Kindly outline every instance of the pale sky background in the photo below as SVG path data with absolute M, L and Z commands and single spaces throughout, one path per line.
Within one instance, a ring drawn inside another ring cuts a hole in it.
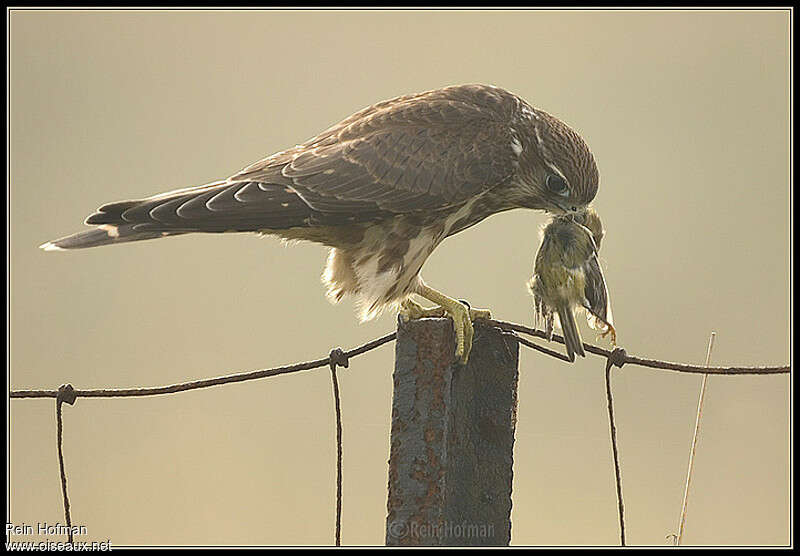
M 10 23 L 10 388 L 52 388 L 69 381 L 77 388 L 154 386 L 324 357 L 332 347 L 350 348 L 394 329 L 394 315 L 359 325 L 350 302 L 329 305 L 320 282 L 327 249 L 310 243 L 284 248 L 279 241 L 250 235 L 196 235 L 67 253 L 44 253 L 38 244 L 83 229 L 82 220 L 103 202 L 134 198 L 223 178 L 266 155 L 301 142 L 366 105 L 398 95 L 473 81 L 502 86 L 572 125 L 593 149 L 602 178 L 595 204 L 608 230 L 601 252 L 621 345 L 631 354 L 702 364 L 710 331 L 718 331 L 713 364 L 786 364 L 790 359 L 790 18 L 788 11 L 592 12 L 55 12 L 14 10 Z M 74 523 L 88 526 L 87 540 L 111 540 L 113 544 L 329 544 L 334 541 L 335 433 L 329 371 L 321 370 L 156 398 L 85 400 L 64 408 L 66 461 Z M 522 348 L 515 452 L 512 545 L 604 545 L 618 542 L 616 503 L 601 359 L 593 357 L 567 365 Z M 790 543 L 790 378 L 778 377 L 710 377 L 684 543 L 725 546 Z M 662 545 L 676 531 L 701 376 L 626 367 L 613 377 L 629 544 Z M 532 304 L 526 288 L 545 215 L 515 210 L 493 217 L 441 244 L 422 271 L 427 283 L 510 321 L 532 324 Z M 384 544 L 393 344 L 355 359 L 340 375 L 344 423 L 344 544 Z M 63 522 L 52 400 L 13 400 L 10 411 L 10 522 Z

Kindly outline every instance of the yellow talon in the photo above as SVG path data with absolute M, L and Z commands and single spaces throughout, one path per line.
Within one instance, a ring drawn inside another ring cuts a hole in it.
M 491 319 L 491 314 L 490 310 L 486 309 L 474 309 L 470 308 L 470 317 L 473 321 L 479 319 Z
M 460 363 L 466 364 L 471 351 L 474 334 L 472 320 L 480 318 L 491 318 L 490 312 L 486 310 L 469 308 L 463 303 L 447 296 L 422 284 L 416 293 L 422 297 L 440 306 L 432 308 L 425 308 L 410 299 L 405 300 L 402 304 L 400 315 L 405 320 L 428 317 L 441 317 L 447 315 L 452 319 L 456 338 L 456 347 L 455 354 Z
M 445 316 L 445 310 L 441 307 L 426 308 L 410 299 L 407 299 L 402 302 L 399 314 L 401 318 L 405 321 L 423 318 L 437 317 L 441 317 Z

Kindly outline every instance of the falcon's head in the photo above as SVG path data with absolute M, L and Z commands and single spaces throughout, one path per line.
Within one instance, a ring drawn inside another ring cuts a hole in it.
M 528 144 L 521 140 L 520 165 L 520 178 L 517 184 L 520 193 L 524 198 L 518 201 L 524 206 L 532 208 L 542 208 L 554 214 L 575 213 L 583 210 L 594 198 L 597 192 L 599 183 L 599 173 L 593 156 L 589 148 L 580 135 L 560 120 L 538 109 L 525 107 L 523 111 L 528 128 L 525 134 Z

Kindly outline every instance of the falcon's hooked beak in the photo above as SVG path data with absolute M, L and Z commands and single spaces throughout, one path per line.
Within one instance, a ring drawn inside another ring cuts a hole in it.
M 554 212 L 560 212 L 564 214 L 574 214 L 580 211 L 580 207 L 574 203 L 566 200 L 554 200 L 553 205 L 557 210 Z

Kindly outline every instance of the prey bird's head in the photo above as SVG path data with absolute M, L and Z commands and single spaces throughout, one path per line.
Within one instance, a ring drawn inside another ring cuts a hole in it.
M 521 195 L 520 204 L 529 208 L 543 209 L 555 215 L 581 212 L 595 198 L 599 183 L 599 173 L 592 153 L 580 135 L 560 120 L 540 110 L 526 106 L 522 111 L 526 131 L 520 155 L 520 178 L 517 183 Z
M 596 250 L 600 249 L 601 243 L 605 233 L 602 222 L 597 212 L 591 207 L 587 207 L 574 213 L 569 213 L 555 218 L 558 220 L 571 221 L 577 224 L 591 237 L 595 244 Z

